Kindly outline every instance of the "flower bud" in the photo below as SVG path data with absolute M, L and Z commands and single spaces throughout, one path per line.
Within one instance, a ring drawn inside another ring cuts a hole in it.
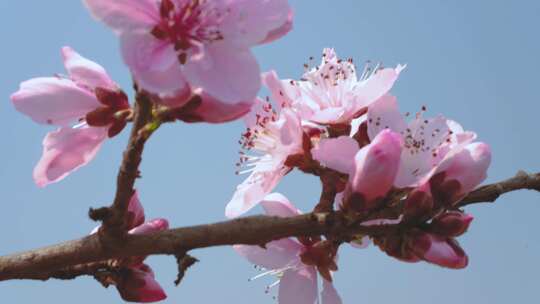
M 421 220 L 427 216 L 431 213 L 434 205 L 433 198 L 429 189 L 429 187 L 419 187 L 411 192 L 408 196 L 404 204 L 404 208 L 403 213 L 404 217 L 404 221 L 412 221 Z
M 465 268 L 468 264 L 468 258 L 464 251 L 454 239 L 442 237 L 433 234 L 421 232 L 410 237 L 408 245 L 409 249 L 418 257 L 427 262 L 444 267 L 455 269 Z
M 466 232 L 469 226 L 473 219 L 472 215 L 468 215 L 458 211 L 450 211 L 435 218 L 429 226 L 430 231 L 441 236 L 450 237 L 456 237 L 461 235 Z

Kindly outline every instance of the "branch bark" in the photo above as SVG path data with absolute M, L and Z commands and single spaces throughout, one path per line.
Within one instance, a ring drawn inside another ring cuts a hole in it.
M 103 220 L 103 226 L 105 230 L 105 234 L 115 237 L 122 236 L 126 231 L 125 226 L 126 224 L 124 220 L 130 200 L 134 192 L 134 186 L 136 179 L 140 176 L 139 167 L 142 160 L 142 155 L 146 141 L 147 141 L 151 132 L 145 132 L 145 129 L 152 120 L 152 102 L 146 92 L 137 92 L 134 114 L 134 119 L 132 128 L 127 147 L 123 155 L 123 159 L 117 177 L 117 184 L 115 197 L 112 206 L 109 208 L 94 210 L 94 217 L 91 213 L 91 218 Z M 100 216 L 100 212 L 106 216 Z
M 48 247 L 7 256 L 0 257 L 0 281 L 15 279 L 37 279 L 42 280 L 58 277 L 54 274 L 63 273 L 66 277 L 66 271 L 75 266 L 105 261 L 114 258 L 160 254 L 176 255 L 180 252 L 186 252 L 193 249 L 236 244 L 261 245 L 273 240 L 294 236 L 341 235 L 360 233 L 366 235 L 378 235 L 395 232 L 399 225 L 363 226 L 356 224 L 351 226 L 341 212 L 332 213 L 311 213 L 289 218 L 283 218 L 264 216 L 255 216 L 237 219 L 211 224 L 173 229 L 150 235 L 126 235 L 124 242 L 107 242 L 94 235 Z M 524 189 L 540 191 L 540 173 L 530 174 L 520 172 L 514 177 L 503 181 L 478 188 L 462 200 L 459 206 L 464 206 L 481 202 L 492 202 L 504 193 Z

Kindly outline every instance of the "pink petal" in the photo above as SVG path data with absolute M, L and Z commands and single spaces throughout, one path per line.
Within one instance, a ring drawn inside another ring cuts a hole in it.
M 43 142 L 43 155 L 34 170 L 34 180 L 38 186 L 43 187 L 51 183 L 57 182 L 64 178 L 73 171 L 85 165 L 93 159 L 99 150 L 103 142 L 107 137 L 107 128 L 97 128 L 84 126 L 79 128 L 61 128 L 54 132 L 48 133 Z
M 270 91 L 272 95 L 272 98 L 275 102 L 277 106 L 276 110 L 281 111 L 281 107 L 292 105 L 297 98 L 300 98 L 301 94 L 296 86 L 290 84 L 290 80 L 280 80 L 276 72 L 273 70 L 262 74 L 262 80 L 264 84 Z
M 280 128 L 280 137 L 281 145 L 283 145 L 284 151 L 285 153 L 290 155 L 302 152 L 301 150 L 303 138 L 303 131 L 300 118 L 297 113 L 287 108 L 281 111 L 281 116 L 275 124 Z
M 321 293 L 321 304 L 342 304 L 342 301 L 333 284 L 324 279 L 323 280 L 323 289 Z
M 466 146 L 461 152 L 457 154 L 445 164 L 441 166 L 441 171 L 445 172 L 445 180 L 456 180 L 461 184 L 460 194 L 463 195 L 471 191 L 483 181 L 484 181 L 487 176 L 487 170 L 491 162 L 491 154 L 490 147 L 484 143 L 474 143 Z
M 249 112 L 254 102 L 253 100 L 244 101 L 232 104 L 228 103 L 224 103 L 204 92 L 200 93 L 202 100 L 202 104 L 192 113 L 201 119 L 201 121 L 211 123 L 223 123 L 239 119 Z
M 396 97 L 388 94 L 382 97 L 369 107 L 368 114 L 368 134 L 370 139 L 372 140 L 383 130 L 388 128 L 395 132 L 399 133 L 405 130 L 407 126 L 400 112 L 399 111 Z
M 247 47 L 266 42 L 272 39 L 278 38 L 287 32 L 288 23 L 292 21 L 292 15 L 290 7 L 287 0 L 238 0 L 234 1 L 229 1 L 229 5 L 227 8 L 227 13 L 221 25 L 221 31 L 226 40 L 237 46 L 243 47 Z
M 273 193 L 268 195 L 267 195 L 261 203 L 264 209 L 266 214 L 270 216 L 289 217 L 296 216 L 302 214 L 286 197 L 279 193 Z
M 282 37 L 292 30 L 293 26 L 294 12 L 290 9 L 286 22 L 279 27 L 269 32 L 266 37 L 260 44 L 263 44 L 272 42 Z
M 152 0 L 113 0 L 82 0 L 94 18 L 103 22 L 110 27 L 117 33 L 141 30 L 148 30 L 148 34 L 150 35 L 150 29 L 160 21 L 158 1 Z
M 369 106 L 373 102 L 377 100 L 387 94 L 392 87 L 394 83 L 397 79 L 399 75 L 404 68 L 405 67 L 400 65 L 395 68 L 386 68 L 378 71 L 373 75 L 363 82 L 363 84 L 355 87 L 354 94 L 355 98 L 354 101 L 358 109 L 361 105 L 365 106 Z
M 439 163 L 440 159 L 439 155 L 441 146 L 447 145 L 446 140 L 449 135 L 449 129 L 446 118 L 442 116 L 436 116 L 438 117 L 426 119 L 419 117 L 410 123 L 407 129 L 404 133 L 405 142 L 407 135 L 412 134 L 416 142 L 421 142 L 425 147 L 429 147 L 411 154 L 410 150 L 404 150 L 402 154 L 401 164 L 396 179 L 395 185 L 400 188 L 409 187 L 414 187 L 425 182 L 433 173 L 434 169 Z
M 155 280 L 154 275 L 150 267 L 145 264 L 139 265 L 141 266 L 130 268 L 129 271 L 128 276 L 121 281 L 117 286 L 117 289 L 123 299 L 129 302 L 148 303 L 161 301 L 167 298 L 167 297 L 164 291 L 157 281 Z
M 347 136 L 339 136 L 341 137 L 321 140 L 317 146 L 311 150 L 314 159 L 319 161 L 324 166 L 341 172 L 347 174 L 353 173 L 354 169 L 354 161 L 356 153 L 359 151 L 359 145 L 355 140 Z
M 416 255 L 428 262 L 444 267 L 455 269 L 465 268 L 468 264 L 468 257 L 455 240 L 440 237 L 430 234 L 425 233 L 416 237 L 412 244 L 413 248 L 412 248 Z
M 62 47 L 62 54 L 65 67 L 69 74 L 71 79 L 76 83 L 92 89 L 99 87 L 108 88 L 113 90 L 117 88 L 116 84 L 111 79 L 104 68 L 98 64 L 83 57 L 70 47 Z
M 65 126 L 77 121 L 91 111 L 95 110 L 100 104 L 93 93 L 78 86 L 72 80 L 61 78 L 50 77 L 46 78 L 35 78 L 21 83 L 19 90 L 10 97 L 16 109 L 29 117 L 36 122 L 42 124 L 51 124 Z
M 128 225 L 128 229 L 130 229 L 141 225 L 144 223 L 145 219 L 144 209 L 140 201 L 138 196 L 138 192 L 135 190 L 130 200 L 128 207 L 128 214 L 129 218 Z
M 238 186 L 231 200 L 227 205 L 225 215 L 230 218 L 237 217 L 245 213 L 254 207 L 263 200 L 265 196 L 271 192 L 288 170 L 280 167 L 273 170 L 260 170 L 262 171 L 254 170 L 251 174 L 243 183 Z
M 130 32 L 120 35 L 121 45 L 121 49 L 124 61 L 130 68 L 136 80 L 141 87 L 153 93 L 166 93 L 168 94 L 184 90 L 187 86 L 177 55 L 170 43 L 156 39 L 148 33 L 142 32 Z
M 203 64 L 197 60 L 191 60 L 186 63 L 185 68 L 185 76 L 193 87 L 199 87 L 204 91 L 222 102 L 232 104 L 242 102 L 248 100 L 254 100 L 260 88 L 261 83 L 259 66 L 253 54 L 247 49 L 230 48 L 226 44 L 216 42 L 206 47 L 206 52 L 202 60 L 206 61 Z
M 149 234 L 161 231 L 168 229 L 169 225 L 167 220 L 166 219 L 158 218 L 160 219 L 155 219 L 148 222 L 146 222 L 139 226 L 132 229 L 127 233 L 131 234 Z
M 286 270 L 280 281 L 278 300 L 279 304 L 312 304 L 316 303 L 318 297 L 317 290 L 317 275 L 314 267 L 304 267 L 297 270 Z
M 400 135 L 389 130 L 384 130 L 375 137 L 371 143 L 360 150 L 355 157 L 355 169 L 350 182 L 353 192 L 361 193 L 368 202 L 380 197 L 384 197 L 393 185 L 399 166 L 402 142 Z
M 253 264 L 269 269 L 279 269 L 294 264 L 298 259 L 298 255 L 302 247 L 299 243 L 288 238 L 270 242 L 265 245 L 266 249 L 259 246 L 239 245 L 234 245 L 233 248 L 236 252 Z

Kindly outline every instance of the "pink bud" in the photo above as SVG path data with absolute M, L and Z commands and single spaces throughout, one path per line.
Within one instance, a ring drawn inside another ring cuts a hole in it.
M 163 300 L 167 297 L 165 293 L 157 281 L 155 281 L 153 272 L 151 268 L 145 264 L 141 264 L 141 265 L 127 269 L 123 278 L 117 284 L 117 289 L 121 296 L 125 301 L 132 302 L 144 303 L 157 302 Z
M 435 218 L 429 226 L 430 231 L 441 236 L 450 237 L 456 237 L 461 235 L 466 232 L 469 226 L 473 219 L 473 217 L 458 211 L 450 211 Z
M 372 208 L 377 199 L 383 198 L 392 187 L 399 167 L 402 141 L 400 135 L 389 130 L 384 130 L 376 136 L 371 143 L 363 148 L 356 154 L 354 171 L 350 180 L 352 193 L 361 193 L 365 199 L 367 209 Z
M 408 245 L 414 254 L 425 261 L 444 267 L 455 269 L 465 268 L 468 264 L 468 258 L 464 251 L 454 239 L 441 237 L 431 234 L 422 232 L 412 236 Z

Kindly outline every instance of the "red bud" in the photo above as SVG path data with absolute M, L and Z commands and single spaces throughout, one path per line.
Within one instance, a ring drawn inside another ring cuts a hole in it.
M 461 235 L 466 232 L 469 226 L 473 219 L 473 217 L 464 213 L 456 211 L 450 211 L 439 216 L 433 220 L 429 227 L 430 231 L 436 234 L 447 237 L 456 237 Z

